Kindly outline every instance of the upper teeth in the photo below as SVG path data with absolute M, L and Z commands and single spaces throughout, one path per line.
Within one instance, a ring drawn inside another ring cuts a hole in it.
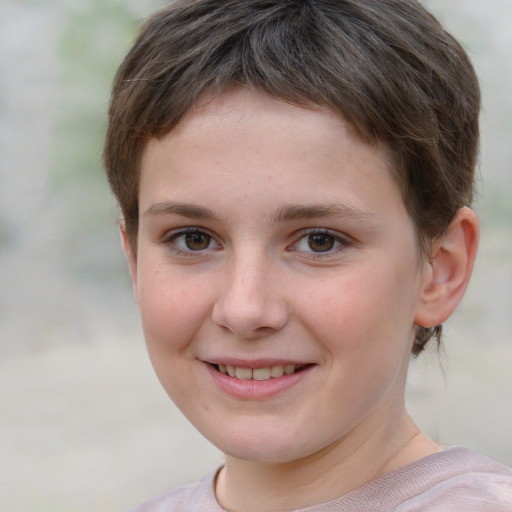
M 304 365 L 297 365 L 293 364 L 285 365 L 275 365 L 271 367 L 268 367 L 253 369 L 241 367 L 236 367 L 229 365 L 218 364 L 219 371 L 223 374 L 243 380 L 255 380 L 259 381 L 268 380 L 271 378 L 281 377 L 285 374 L 291 374 L 300 369 L 304 368 Z

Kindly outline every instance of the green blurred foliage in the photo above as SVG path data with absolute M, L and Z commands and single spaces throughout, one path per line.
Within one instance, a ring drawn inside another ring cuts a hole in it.
M 115 71 L 132 40 L 138 26 L 126 2 L 114 2 L 110 0 L 95 0 L 79 4 L 75 3 L 64 18 L 64 22 L 57 49 L 60 84 L 55 114 L 53 154 L 50 176 L 51 184 L 57 187 L 72 183 L 92 181 L 97 182 L 102 177 L 101 162 L 101 150 L 104 138 L 109 88 Z
M 117 248 L 119 244 L 114 232 L 118 216 L 117 208 L 108 186 L 102 163 L 102 150 L 106 128 L 108 103 L 111 85 L 116 70 L 133 41 L 143 16 L 158 7 L 156 0 L 137 1 L 103 0 L 71 1 L 64 5 L 55 51 L 58 76 L 57 92 L 52 110 L 53 122 L 51 141 L 51 159 L 48 177 L 49 194 L 62 210 L 64 265 L 72 275 L 90 280 L 118 279 L 124 275 L 124 267 L 119 265 Z

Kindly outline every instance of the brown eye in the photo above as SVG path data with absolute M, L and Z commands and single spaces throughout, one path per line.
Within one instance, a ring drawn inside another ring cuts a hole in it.
M 211 240 L 211 236 L 205 233 L 196 232 L 194 233 L 186 233 L 184 241 L 187 249 L 194 251 L 198 251 L 206 249 L 210 246 Z
M 221 245 L 217 243 L 215 237 L 200 229 L 190 227 L 192 228 L 186 228 L 163 239 L 163 244 L 169 248 L 173 252 L 180 255 L 199 256 L 209 255 L 213 251 L 217 251 L 221 249 Z
M 326 252 L 331 250 L 335 245 L 336 240 L 334 236 L 327 233 L 321 233 L 317 234 L 312 234 L 308 236 L 307 240 L 309 248 L 314 252 Z
M 332 233 L 327 230 L 315 229 L 317 230 L 305 234 L 294 243 L 290 248 L 290 250 L 300 252 L 309 257 L 334 256 L 342 253 L 345 249 L 351 245 L 351 240 L 341 234 Z

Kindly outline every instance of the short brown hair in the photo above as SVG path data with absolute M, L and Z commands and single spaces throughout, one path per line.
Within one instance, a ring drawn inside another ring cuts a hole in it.
M 276 98 L 305 107 L 312 104 L 328 107 L 346 119 L 354 135 L 368 144 L 383 143 L 392 154 L 392 171 L 401 189 L 404 203 L 414 223 L 422 254 L 428 254 L 431 241 L 442 235 L 458 209 L 471 203 L 478 150 L 480 94 L 475 72 L 463 48 L 416 0 L 176 0 L 168 7 L 151 17 L 143 26 L 135 43 L 117 72 L 113 86 L 104 156 L 109 181 L 121 209 L 127 233 L 135 255 L 138 226 L 138 189 L 141 157 L 149 139 L 162 137 L 174 127 L 206 91 L 218 94 L 233 86 L 254 88 Z M 430 328 L 418 327 L 412 354 L 418 355 L 431 337 L 440 340 L 441 326 Z

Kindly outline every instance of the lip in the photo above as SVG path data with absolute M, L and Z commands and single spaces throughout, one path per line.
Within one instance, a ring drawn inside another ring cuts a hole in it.
M 274 397 L 281 394 L 294 387 L 300 383 L 309 376 L 316 365 L 312 364 L 308 364 L 305 368 L 290 375 L 284 374 L 283 376 L 261 381 L 239 379 L 222 374 L 212 364 L 225 364 L 233 366 L 253 369 L 270 367 L 274 365 L 279 365 L 294 364 L 289 361 L 267 360 L 263 360 L 243 361 L 230 358 L 218 363 L 210 362 L 203 362 L 208 373 L 216 386 L 223 392 L 235 398 L 246 400 L 260 400 Z
M 217 365 L 222 364 L 226 366 L 229 365 L 234 367 L 256 369 L 261 368 L 265 368 L 280 365 L 278 366 L 295 365 L 311 365 L 311 362 L 307 362 L 287 359 L 278 359 L 262 358 L 250 360 L 229 357 L 227 358 L 212 358 L 204 359 L 203 362 L 212 365 Z

